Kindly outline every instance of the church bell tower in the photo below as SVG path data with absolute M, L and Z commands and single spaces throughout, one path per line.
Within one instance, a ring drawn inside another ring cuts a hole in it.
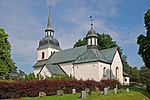
M 50 14 L 50 10 L 49 9 L 48 17 L 47 28 L 45 30 L 45 37 L 43 38 L 39 41 L 39 45 L 37 49 L 38 51 L 38 60 L 44 60 L 49 58 L 53 53 L 61 50 L 59 44 L 58 40 L 55 38 L 54 37 L 54 29 L 52 27 Z

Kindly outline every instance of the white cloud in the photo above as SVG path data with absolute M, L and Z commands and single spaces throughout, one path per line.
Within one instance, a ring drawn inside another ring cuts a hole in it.
M 74 1 L 72 4 L 70 9 L 65 9 L 61 11 L 64 13 L 61 13 L 61 19 L 62 19 L 71 25 L 72 25 L 73 28 L 70 29 L 69 27 L 70 26 L 62 28 L 62 26 L 57 33 L 61 33 L 62 34 L 61 38 L 58 37 L 63 48 L 69 48 L 73 46 L 73 45 L 77 40 L 86 36 L 87 32 L 90 28 L 90 21 L 89 17 L 91 12 L 90 13 L 90 8 L 86 6 L 85 2 L 80 2 Z M 112 36 L 114 40 L 118 40 L 120 37 L 121 36 L 110 27 L 107 27 L 107 23 L 105 23 L 105 20 L 101 17 L 97 16 L 97 12 L 93 10 L 92 12 L 95 12 L 93 13 L 94 21 L 94 26 L 95 30 L 99 33 L 108 33 Z M 104 2 L 105 4 L 101 6 L 104 7 L 103 9 L 107 8 L 107 10 L 110 9 L 104 6 L 107 4 L 111 7 L 114 6 L 112 7 L 116 6 L 112 3 L 108 4 L 108 2 Z M 99 11 L 98 13 L 104 13 L 100 11 Z M 106 13 L 102 15 L 105 15 L 107 18 Z M 68 42 L 69 41 L 71 42 Z

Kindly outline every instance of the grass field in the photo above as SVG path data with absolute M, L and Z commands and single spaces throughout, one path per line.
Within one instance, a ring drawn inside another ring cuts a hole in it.
M 130 92 L 128 93 L 125 92 L 125 89 L 120 90 L 118 91 L 122 91 L 117 94 L 113 94 L 111 91 L 108 95 L 102 95 L 104 94 L 97 95 L 97 93 L 96 92 L 92 92 L 92 95 L 91 96 L 87 95 L 87 98 L 83 99 L 86 100 L 144 100 L 142 99 L 147 97 L 150 98 L 150 95 L 149 95 L 142 90 L 140 89 L 134 88 L 130 88 Z M 79 98 L 80 94 L 81 93 L 78 93 L 74 95 L 72 94 L 66 94 L 62 96 L 58 96 L 54 95 L 55 96 L 38 97 L 26 97 L 21 99 L 24 100 L 81 100 L 81 98 Z

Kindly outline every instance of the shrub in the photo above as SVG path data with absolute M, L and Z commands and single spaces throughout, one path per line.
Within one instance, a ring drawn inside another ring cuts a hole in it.
M 104 87 L 110 86 L 111 87 L 115 87 L 115 85 L 119 82 L 115 80 L 103 80 L 99 82 L 98 82 L 91 80 L 84 81 L 80 80 L 73 79 L 71 80 L 42 80 L 24 81 L 6 82 L 0 82 L 0 99 L 16 98 L 21 97 L 33 97 L 38 96 L 39 92 L 43 91 L 44 93 L 45 91 L 46 95 L 56 95 L 57 90 L 62 89 L 65 91 L 63 92 L 68 94 L 71 93 L 73 88 L 75 88 L 77 92 L 80 92 L 86 88 L 90 88 L 91 90 L 95 90 L 95 86 L 99 87 L 101 90 Z
M 147 83 L 147 87 L 146 90 L 150 95 L 150 83 Z

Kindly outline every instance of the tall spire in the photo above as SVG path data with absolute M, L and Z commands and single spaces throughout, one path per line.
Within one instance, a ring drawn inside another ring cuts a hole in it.
M 50 6 L 49 8 L 48 19 L 47 26 L 46 30 L 50 30 L 54 31 L 52 27 L 50 14 Z
M 49 6 L 48 18 L 47 27 L 45 31 L 45 36 L 52 36 L 53 38 L 54 33 L 54 29 L 52 27 L 50 14 L 50 8 Z

